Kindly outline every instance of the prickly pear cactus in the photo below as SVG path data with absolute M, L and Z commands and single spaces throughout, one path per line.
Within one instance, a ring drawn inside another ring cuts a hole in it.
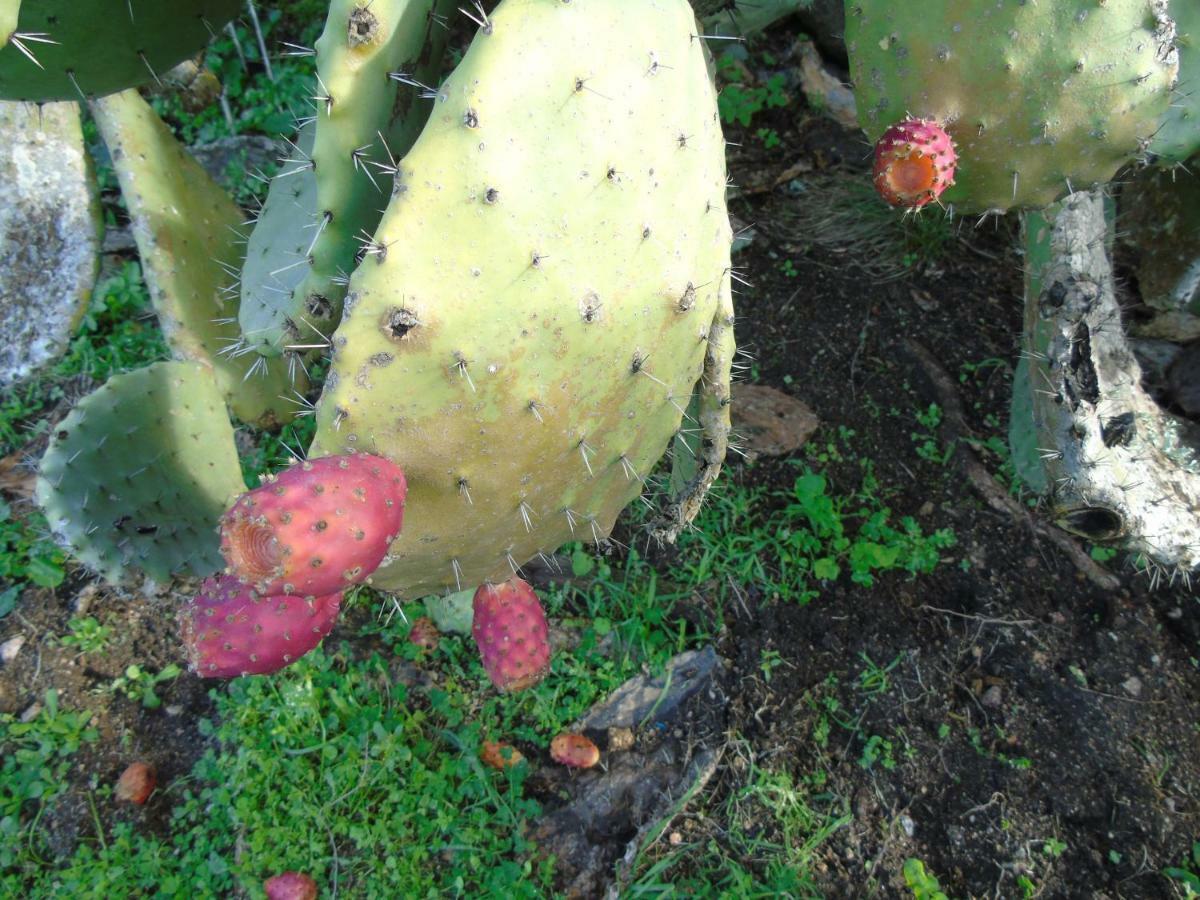
M 1126 548 L 1173 572 L 1191 570 L 1200 560 L 1200 460 L 1186 438 L 1185 425 L 1162 411 L 1140 385 L 1140 368 L 1126 342 L 1108 258 L 1104 199 L 1096 192 L 1077 192 L 1043 215 L 1026 216 L 1027 269 L 1025 340 L 1030 375 L 1023 386 L 1051 494 L 1052 513 L 1061 527 L 1094 541 Z
M 116 584 L 137 568 L 161 581 L 183 571 L 205 576 L 222 566 L 215 524 L 231 499 L 244 490 L 232 429 L 222 397 L 208 369 L 195 362 L 164 362 L 117 376 L 79 403 L 55 430 L 39 470 L 36 495 L 54 533 L 78 559 Z
M 217 31 L 243 7 L 239 0 L 184 0 L 172 3 L 156 0 L 31 0 L 22 5 L 2 0 L 0 10 L 0 44 L 0 99 L 35 101 L 87 99 L 158 80 L 163 73 L 204 47 Z M 15 33 L 6 20 L 15 16 L 19 5 Z
M 1162 165 L 1175 165 L 1200 151 L 1200 4 L 1194 0 L 1170 0 L 1170 14 L 1175 21 L 1176 33 L 1176 45 L 1179 57 L 1179 80 L 1164 121 L 1154 137 L 1149 149 Z
M 22 379 L 63 352 L 91 297 L 98 269 L 102 225 L 94 172 L 85 151 L 77 104 L 57 103 L 36 106 L 0 101 L 0 350 L 0 386 Z
M 986 0 L 926 0 L 920 3 L 897 3 L 892 0 L 847 0 L 846 40 L 862 128 L 874 142 L 893 124 L 910 116 L 938 120 L 955 141 L 960 159 L 955 184 L 942 197 L 960 208 L 979 210 L 1045 206 L 1069 192 L 1109 181 L 1118 168 L 1147 149 L 1171 101 L 1178 65 L 1172 21 L 1167 14 L 1167 0 L 1055 0 L 1041 3 Z
M 333 0 L 323 34 L 316 44 L 319 83 L 314 141 L 305 151 L 317 194 L 303 226 L 306 241 L 291 263 L 299 262 L 295 285 L 269 295 L 266 322 L 245 323 L 257 351 L 268 356 L 279 355 L 288 345 L 310 343 L 333 330 L 340 319 L 348 275 L 354 268 L 362 240 L 375 230 L 388 199 L 390 162 L 408 151 L 424 123 L 432 101 L 420 98 L 416 85 L 437 83 L 447 32 L 435 17 L 453 11 L 454 3 L 441 0 Z
M 90 107 L 111 154 L 121 184 L 150 293 L 168 344 L 178 358 L 198 360 L 211 368 L 219 388 L 240 420 L 269 427 L 288 421 L 298 411 L 292 392 L 308 388 L 301 369 L 282 360 L 269 361 L 251 352 L 237 326 L 238 303 L 235 275 L 242 262 L 240 209 L 182 147 L 137 91 L 127 91 L 95 100 Z
M 442 87 L 429 123 L 396 174 L 390 206 L 351 282 L 326 389 L 318 406 L 317 455 L 363 449 L 401 461 L 409 481 L 406 529 L 372 582 L 383 588 L 417 594 L 505 579 L 524 561 L 572 539 L 603 541 L 621 509 L 643 491 L 645 479 L 681 426 L 703 430 L 700 466 L 676 504 L 668 534 L 690 519 L 722 463 L 728 431 L 728 383 L 733 344 L 724 149 L 712 83 L 691 10 L 685 0 L 650 0 L 639 5 L 634 40 L 624 0 L 563 3 L 505 0 L 482 25 L 463 61 Z M 701 393 L 693 420 L 682 421 L 698 381 Z

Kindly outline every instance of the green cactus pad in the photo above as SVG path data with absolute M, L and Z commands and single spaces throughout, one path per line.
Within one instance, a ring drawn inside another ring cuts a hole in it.
M 1176 25 L 1176 43 L 1179 59 L 1179 78 L 1166 117 L 1149 148 L 1161 164 L 1174 165 L 1182 162 L 1200 150 L 1200 3 L 1195 0 L 1171 0 L 1170 11 Z
M 33 101 L 76 100 L 100 96 L 155 81 L 173 66 L 203 48 L 213 35 L 243 7 L 239 0 L 189 0 L 180 3 L 157 0 L 39 0 L 21 5 L 13 40 L 6 20 L 14 16 L 16 4 L 0 0 L 0 32 L 9 42 L 0 41 L 0 99 Z
M 1040 3 L 987 0 L 932 0 L 901 4 L 893 0 L 847 0 L 846 37 L 860 123 L 874 142 L 890 125 L 909 117 L 935 118 L 953 136 L 959 153 L 956 181 L 940 198 L 962 209 L 984 210 L 1046 205 L 1068 192 L 1107 182 L 1122 165 L 1145 151 L 1166 113 L 1178 67 L 1165 0 L 1058 0 Z
M 36 497 L 57 537 L 84 563 L 113 583 L 125 580 L 132 569 L 140 569 L 160 582 L 179 572 L 205 576 L 222 567 L 216 525 L 229 500 L 244 490 L 232 429 L 221 394 L 208 368 L 194 362 L 163 362 L 115 377 L 79 403 L 55 429 L 38 474 Z
M 307 315 L 302 302 L 294 301 L 296 289 L 308 270 L 308 251 L 313 242 L 317 203 L 317 186 L 315 173 L 310 163 L 315 123 L 308 123 L 301 130 L 270 187 L 247 243 L 247 249 L 240 279 L 241 304 L 239 310 L 239 323 L 248 343 L 262 356 L 277 356 L 301 342 L 301 319 Z
M 717 473 L 728 427 L 728 365 L 733 342 L 724 152 L 713 87 L 691 9 L 684 0 L 649 0 L 640 4 L 634 41 L 624 0 L 566 4 L 527 0 L 504 0 L 480 30 L 461 64 L 442 87 L 429 123 L 400 168 L 390 204 L 367 256 L 352 278 L 326 389 L 318 408 L 317 454 L 359 449 L 382 453 L 402 465 L 410 482 L 404 531 L 373 580 L 380 587 L 419 595 L 509 577 L 512 568 L 569 540 L 603 540 L 672 440 L 701 375 L 705 393 L 698 423 L 710 445 L 690 488 L 700 491 Z M 678 511 L 694 510 L 694 497 L 677 501 Z
M 455 0 L 333 0 L 322 36 L 316 43 L 319 84 L 314 136 L 306 133 L 297 143 L 310 166 L 288 164 L 284 183 L 274 183 L 249 252 L 243 279 L 243 328 L 259 354 L 276 357 L 290 345 L 310 345 L 324 341 L 340 320 L 348 273 L 354 270 L 360 245 L 378 226 L 392 181 L 384 169 L 408 151 L 426 121 L 432 100 L 419 98 L 419 89 L 388 76 L 396 74 L 423 84 L 437 83 L 448 32 L 438 21 L 454 11 Z M 292 208 L 286 221 L 276 219 L 282 205 Z M 258 253 L 265 253 L 266 265 L 256 263 Z
M 99 199 L 93 170 L 84 148 L 78 104 L 70 103 L 35 105 L 0 101 L 0 338 L 0 386 L 22 379 L 63 352 L 91 297 L 98 270 L 101 224 Z
M 280 360 L 268 361 L 248 350 L 237 325 L 238 304 L 232 274 L 241 266 L 241 211 L 184 149 L 137 91 L 128 91 L 95 100 L 90 107 L 112 156 L 129 213 L 150 292 L 167 341 L 178 358 L 199 360 L 213 369 L 217 384 L 238 419 L 268 427 L 288 421 L 299 408 L 289 397 L 308 388 L 301 371 Z

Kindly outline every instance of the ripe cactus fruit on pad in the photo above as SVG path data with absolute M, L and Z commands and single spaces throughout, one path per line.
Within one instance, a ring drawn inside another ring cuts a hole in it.
M 150 293 L 166 339 L 176 357 L 197 360 L 209 367 L 234 414 L 244 421 L 268 427 L 288 421 L 299 408 L 288 396 L 308 388 L 301 370 L 280 360 L 267 360 L 247 352 L 237 325 L 238 302 L 232 274 L 241 267 L 240 231 L 243 212 L 184 149 L 137 91 L 127 91 L 94 101 L 90 107 L 117 171 Z
M 78 103 L 53 103 L 40 106 L 0 101 L 0 274 L 0 386 L 23 378 L 56 358 L 65 348 L 90 299 L 99 267 L 101 215 L 94 173 L 84 147 Z
M 391 461 L 368 453 L 322 458 L 295 464 L 238 499 L 221 521 L 221 549 L 232 573 L 264 594 L 294 594 L 318 597 L 364 581 L 375 571 L 401 530 L 406 490 L 404 473 Z
M 957 157 L 952 139 L 934 120 L 907 119 L 887 129 L 876 143 L 873 175 L 877 189 L 883 198 L 891 205 L 918 208 L 936 200 L 953 183 Z
M 112 582 L 120 582 L 134 567 L 161 581 L 177 573 L 207 574 L 220 567 L 219 543 L 213 527 L 230 501 L 244 490 L 232 427 L 211 372 L 196 362 L 163 362 L 115 377 L 79 403 L 53 431 L 39 471 L 36 496 L 54 534 L 81 561 Z
M 889 0 L 846 0 L 846 39 L 861 124 L 874 142 L 893 124 L 911 116 L 938 120 L 957 143 L 959 162 L 954 186 L 946 190 L 943 200 L 960 208 L 981 210 L 1046 205 L 1070 191 L 1109 181 L 1118 168 L 1146 149 L 1166 113 L 1178 67 L 1173 24 L 1167 13 L 1167 0 L 1058 0 L 1037 3 L 988 0 L 929 0 L 904 4 Z
M 488 676 L 499 690 L 509 692 L 524 690 L 540 682 L 549 671 L 550 653 L 548 624 L 539 600 L 529 583 L 515 577 L 501 584 L 484 584 L 475 592 L 472 631 Z
M 728 382 L 733 343 L 724 151 L 714 90 L 691 10 L 684 0 L 639 2 L 634 32 L 625 0 L 553 3 L 536 0 L 502 0 L 440 92 L 429 122 L 396 175 L 391 203 L 351 282 L 325 393 L 318 406 L 317 455 L 363 446 L 403 460 L 410 487 L 410 528 L 373 581 L 382 588 L 419 594 L 506 578 L 514 567 L 571 539 L 603 540 L 679 429 L 697 381 L 702 381 L 696 420 L 686 426 L 703 430 L 702 464 L 673 511 L 675 525 L 688 520 L 723 460 L 728 430 Z
M 0 42 L 0 98 L 25 101 L 76 100 L 111 93 L 154 81 L 176 64 L 202 50 L 214 34 L 244 7 L 238 0 L 121 0 L 117 2 L 94 0 L 29 0 L 21 5 L 2 0 L 0 7 L 0 37 L 5 29 L 7 16 L 19 6 L 16 28 L 16 41 Z
M 201 677 L 228 678 L 251 674 L 267 674 L 280 670 L 315 648 L 332 629 L 340 611 L 342 593 L 313 597 L 261 595 L 234 577 L 221 576 L 205 580 L 198 595 L 182 607 L 179 614 L 180 631 L 191 668 Z

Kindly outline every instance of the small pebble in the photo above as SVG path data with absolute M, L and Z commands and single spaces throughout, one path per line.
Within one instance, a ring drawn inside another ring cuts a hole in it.
M 1135 676 L 1131 676 L 1123 682 L 1122 686 L 1127 693 L 1136 698 L 1140 696 L 1142 691 L 1142 683 L 1140 679 Z
M 26 637 L 20 634 L 0 644 L 0 661 L 6 664 L 11 662 L 16 658 L 26 641 Z

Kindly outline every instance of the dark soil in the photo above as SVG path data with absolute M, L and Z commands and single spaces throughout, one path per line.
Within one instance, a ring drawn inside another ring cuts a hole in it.
M 717 650 L 728 662 L 726 733 L 738 733 L 775 765 L 804 775 L 825 767 L 828 793 L 844 800 L 854 818 L 823 846 L 820 869 L 825 891 L 831 897 L 904 896 L 902 864 L 920 858 L 952 897 L 1022 897 L 1024 875 L 1042 897 L 1170 897 L 1161 868 L 1177 863 L 1200 834 L 1200 607 L 1183 586 L 1150 588 L 1146 578 L 1122 569 L 1120 590 L 1099 589 L 1062 552 L 972 491 L 953 456 L 944 466 L 915 455 L 911 413 L 939 400 L 923 367 L 904 346 L 909 338 L 929 349 L 958 383 L 969 431 L 980 438 L 1003 433 L 1021 318 L 1021 260 L 1015 248 L 1016 221 L 961 222 L 961 234 L 935 258 L 919 255 L 902 278 L 885 282 L 864 272 L 851 244 L 841 248 L 781 224 L 780 209 L 821 199 L 798 195 L 776 176 L 788 170 L 865 176 L 868 149 L 860 136 L 808 111 L 798 93 L 788 108 L 761 112 L 754 126 L 775 128 L 782 143 L 768 152 L 750 130 L 730 133 L 732 181 L 757 189 L 732 202 L 733 212 L 757 233 L 735 260 L 751 283 L 738 298 L 740 344 L 753 356 L 756 378 L 806 401 L 830 431 L 849 427 L 853 454 L 871 459 L 894 511 L 918 517 L 923 529 L 952 528 L 958 539 L 952 562 L 917 580 L 885 574 L 869 589 L 843 579 L 808 606 L 764 597 L 755 584 L 740 585 L 746 603 L 729 611 Z M 163 782 L 185 775 L 206 745 L 195 724 L 212 713 L 206 685 L 187 675 L 162 687 L 160 711 L 102 689 L 133 663 L 155 672 L 178 658 L 171 594 L 130 598 L 75 580 L 54 591 L 27 590 L 14 613 L 0 621 L 0 642 L 21 632 L 29 640 L 14 662 L 0 669 L 0 712 L 24 714 L 54 687 L 64 707 L 92 709 L 102 738 L 77 754 L 70 797 L 44 826 L 64 854 L 91 828 L 85 789 L 114 780 L 126 763 L 151 748 Z M 108 653 L 87 665 L 54 641 L 82 605 L 116 629 Z M 760 460 L 751 467 L 733 462 L 725 478 L 787 488 L 797 471 L 783 460 Z M 867 660 L 891 668 L 887 690 L 871 697 L 858 680 Z M 717 800 L 742 783 L 738 766 L 723 762 L 706 790 Z M 684 815 L 675 824 L 689 841 L 719 834 L 722 823 Z M 863 765 L 864 741 L 877 735 L 893 743 L 890 764 Z M 824 468 L 833 484 L 858 485 L 859 463 L 849 457 Z M 125 812 L 167 834 L 170 809 Z M 821 746 L 832 698 L 849 728 L 835 723 Z M 783 659 L 766 680 L 759 665 L 765 649 Z M 786 34 L 774 49 L 782 67 L 789 65 Z M 999 470 L 998 456 L 980 453 L 984 465 Z M 963 368 L 987 360 L 1004 361 L 973 372 Z M 712 616 L 702 602 L 691 614 Z

